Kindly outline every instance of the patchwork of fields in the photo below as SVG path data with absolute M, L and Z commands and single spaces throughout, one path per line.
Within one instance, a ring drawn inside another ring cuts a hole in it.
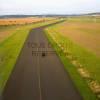
M 78 17 L 74 18 L 66 18 L 66 21 L 49 27 L 45 29 L 45 32 L 50 43 L 51 43 L 53 47 L 56 51 L 65 67 L 65 68 L 69 73 L 73 81 L 80 92 L 84 99 L 85 100 L 97 100 L 97 98 L 100 98 L 100 70 L 100 23 L 100 19 L 98 16 L 97 18 L 91 17 Z M 35 28 L 41 26 L 48 25 L 48 24 L 60 21 L 60 19 L 52 18 L 21 18 L 17 19 L 13 18 L 14 19 L 0 19 L 0 92 L 2 91 L 12 71 L 18 57 L 29 32 L 32 28 Z

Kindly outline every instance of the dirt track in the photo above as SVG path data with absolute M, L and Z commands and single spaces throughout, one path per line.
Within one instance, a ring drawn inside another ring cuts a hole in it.
M 44 36 L 43 28 L 47 27 L 45 26 L 46 27 L 42 27 L 31 30 L 29 35 L 24 45 L 16 64 L 11 76 L 10 77 L 7 83 L 2 96 L 3 100 L 82 100 L 82 99 L 79 93 L 72 82 L 68 74 L 64 69 L 64 67 L 60 60 L 53 49 L 49 47 L 50 48 L 47 50 L 48 46 L 48 41 L 45 35 Z M 43 51 L 44 52 L 47 51 L 45 54 L 42 55 Z M 42 45 L 45 44 L 44 46 Z

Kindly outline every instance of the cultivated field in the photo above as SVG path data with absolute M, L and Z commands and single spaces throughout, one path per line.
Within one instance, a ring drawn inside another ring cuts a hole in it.
M 56 30 L 60 32 L 58 33 L 62 33 L 62 35 L 67 37 L 69 38 L 74 42 L 83 47 L 87 49 L 95 54 L 100 57 L 100 23 L 92 22 L 80 22 L 82 21 L 78 22 L 70 22 L 66 21 L 66 22 L 57 27 Z
M 26 18 L 10 18 L 4 19 L 0 19 L 0 26 L 13 25 L 18 25 L 29 24 L 38 22 L 50 20 L 54 19 L 56 18 L 51 18 L 47 17 L 49 18 L 44 18 L 32 17 L 28 17 Z
M 100 57 L 100 19 L 98 18 L 94 19 L 94 17 L 76 17 L 74 18 L 69 18 L 64 22 L 60 24 L 53 26 L 50 27 L 46 29 L 47 36 L 50 41 L 60 57 L 65 66 L 65 67 L 70 74 L 76 85 L 79 89 L 84 98 L 84 100 L 96 100 L 95 98 L 93 99 L 91 94 L 88 90 L 88 87 L 92 90 L 94 94 L 96 94 L 99 99 L 100 95 Z M 71 64 L 72 62 L 72 65 L 68 64 L 68 60 Z M 72 66 L 73 64 L 73 68 Z M 82 81 L 81 79 L 82 77 Z M 85 80 L 85 84 L 84 82 Z

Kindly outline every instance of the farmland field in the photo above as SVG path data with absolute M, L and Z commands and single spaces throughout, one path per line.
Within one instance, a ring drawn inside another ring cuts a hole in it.
M 28 17 L 26 18 L 9 18 L 5 19 L 7 18 L 3 19 L 0 19 L 0 26 L 1 26 L 5 25 L 3 26 L 11 25 L 20 25 L 29 24 L 37 22 L 40 22 L 46 20 L 51 20 L 56 18 L 51 18 L 47 17 L 49 18 L 44 18 L 32 17 Z
M 60 31 L 58 32 L 63 34 L 62 35 L 67 37 L 69 38 L 74 42 L 81 46 L 82 46 L 95 54 L 100 57 L 100 51 L 99 53 L 100 49 L 100 41 L 99 43 L 100 37 L 100 23 L 90 22 L 80 22 L 82 21 L 78 22 L 69 22 L 67 21 L 61 25 L 61 27 L 59 26 L 58 28 L 57 26 L 57 31 Z
M 100 65 L 100 18 L 95 18 L 97 19 L 86 17 L 78 17 L 74 18 L 69 18 L 64 22 L 60 24 L 52 26 L 46 29 L 46 32 L 49 39 L 50 39 L 53 46 L 56 50 L 65 66 L 65 70 L 66 68 L 69 72 L 72 78 L 76 84 L 76 85 L 79 89 L 85 99 L 85 100 L 89 100 L 91 99 L 86 96 L 87 93 L 89 97 L 91 97 L 91 93 L 87 92 L 88 89 L 87 90 L 83 90 L 87 87 L 84 82 L 80 81 L 81 80 L 77 74 L 77 72 L 79 73 L 82 78 L 83 76 L 83 80 L 86 81 L 86 82 L 90 88 L 94 93 L 99 94 L 97 95 L 99 98 L 100 86 Z M 68 60 L 75 66 L 76 66 L 76 69 L 71 67 L 66 64 Z M 75 71 L 77 71 L 76 73 L 75 75 Z M 94 100 L 96 99 L 90 98 Z M 63 54 L 61 54 L 62 51 Z M 61 52 L 59 52 L 60 50 Z

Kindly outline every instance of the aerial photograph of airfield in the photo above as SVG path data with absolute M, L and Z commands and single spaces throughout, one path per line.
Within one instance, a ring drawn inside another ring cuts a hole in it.
M 98 0 L 35 0 L 0 0 L 0 100 L 100 100 L 100 1 Z

